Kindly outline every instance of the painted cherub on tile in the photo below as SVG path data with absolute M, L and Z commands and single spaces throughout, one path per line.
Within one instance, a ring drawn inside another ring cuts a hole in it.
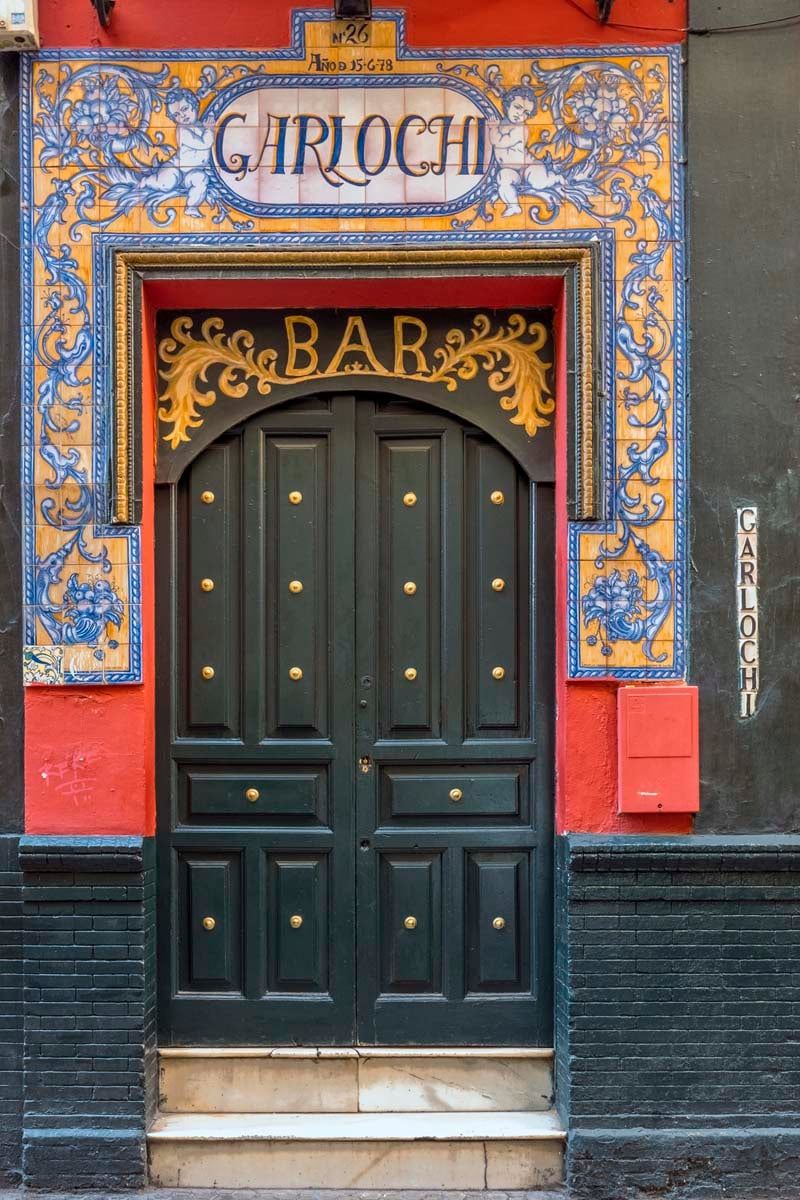
M 176 87 L 167 94 L 165 104 L 166 112 L 176 127 L 176 148 L 171 157 L 163 161 L 155 160 L 152 168 L 137 172 L 126 168 L 108 172 L 113 183 L 109 196 L 118 200 L 123 211 L 139 202 L 152 208 L 163 200 L 185 195 L 187 200 L 185 212 L 190 217 L 201 217 L 201 206 L 208 200 L 211 183 L 210 174 L 210 157 L 214 136 L 213 119 L 200 117 L 198 99 L 189 89 Z
M 162 167 L 159 176 L 164 172 L 167 177 L 161 185 L 167 190 L 178 188 L 186 193 L 187 201 L 186 214 L 193 217 L 201 217 L 200 207 L 204 202 L 208 194 L 210 153 L 214 137 L 213 121 L 209 118 L 201 120 L 199 116 L 199 102 L 189 89 L 179 88 L 169 94 L 166 103 L 167 114 L 176 124 L 178 165 L 172 162 Z
M 493 149 L 493 157 L 496 168 L 496 197 L 505 204 L 503 216 L 512 216 L 522 212 L 518 197 L 524 194 L 533 194 L 555 202 L 563 196 L 562 178 L 547 162 L 535 157 L 531 150 L 527 123 L 537 110 L 536 94 L 531 87 L 520 85 L 508 89 L 502 96 L 503 118 L 490 126 L 488 136 Z

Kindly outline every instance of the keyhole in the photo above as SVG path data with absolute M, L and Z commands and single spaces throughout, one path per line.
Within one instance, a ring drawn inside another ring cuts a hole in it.
M 362 839 L 360 843 L 360 848 L 363 852 L 370 848 L 370 843 L 368 839 Z

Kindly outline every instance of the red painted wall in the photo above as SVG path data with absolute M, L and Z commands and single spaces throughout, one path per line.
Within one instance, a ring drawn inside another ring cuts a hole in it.
M 154 689 L 154 522 L 153 504 L 155 399 L 152 387 L 143 397 L 143 443 L 142 464 L 143 508 L 141 529 L 143 684 L 83 688 L 29 687 L 26 691 L 25 722 L 25 829 L 30 834 L 151 834 L 155 828 L 154 754 L 155 750 Z M 155 382 L 152 335 L 143 344 L 143 379 Z
M 155 826 L 154 749 L 153 516 L 152 495 L 155 409 L 152 324 L 155 307 L 184 305 L 232 307 L 287 304 L 323 307 L 335 304 L 389 306 L 401 301 L 391 282 L 354 283 L 345 297 L 341 281 L 301 281 L 294 295 L 282 282 L 279 302 L 262 292 L 264 285 L 202 285 L 195 293 L 183 282 L 178 293 L 165 284 L 150 286 L 147 300 L 144 377 L 150 387 L 143 396 L 144 455 L 144 508 L 142 530 L 144 685 L 100 688 L 28 688 L 26 708 L 26 830 L 37 833 L 152 833 Z M 560 831 L 685 832 L 691 828 L 690 817 L 616 815 L 616 684 L 567 682 L 563 613 L 566 587 L 564 469 L 557 485 L 558 534 L 557 593 L 559 624 L 557 643 L 557 825 Z M 409 44 L 419 46 L 541 45 L 680 41 L 685 20 L 685 0 L 616 0 L 613 24 L 600 25 L 593 15 L 593 0 L 543 0 L 523 5 L 484 0 L 467 7 L 414 0 L 407 7 Z M 40 22 L 44 46 L 187 47 L 271 47 L 288 43 L 290 7 L 284 3 L 244 2 L 222 6 L 211 0 L 166 2 L 154 7 L 151 0 L 118 0 L 109 33 L 101 30 L 88 0 L 40 0 Z M 564 332 L 558 309 L 558 284 L 544 280 L 535 291 L 531 280 L 478 280 L 464 292 L 488 305 L 555 304 L 559 361 L 564 362 Z M 420 281 L 416 288 L 401 282 L 403 305 L 440 304 L 440 288 Z M 565 461 L 565 372 L 557 370 L 559 424 L 556 433 L 562 469 Z
M 476 0 L 462 5 L 449 0 L 411 0 L 398 8 L 406 10 L 408 44 L 417 47 L 467 47 L 536 45 L 653 44 L 681 41 L 686 22 L 686 0 L 615 0 L 611 20 L 604 25 L 597 20 L 595 0 Z M 89 0 L 38 0 L 41 38 L 44 46 L 183 47 L 249 48 L 280 47 L 289 44 L 291 5 L 284 0 L 230 0 L 226 3 L 210 0 L 117 0 L 109 31 L 102 30 Z M 332 8 L 332 4 L 319 3 L 319 8 Z

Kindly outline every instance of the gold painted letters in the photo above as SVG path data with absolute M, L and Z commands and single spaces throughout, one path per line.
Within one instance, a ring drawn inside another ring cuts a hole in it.
M 441 384 L 450 392 L 484 372 L 489 390 L 497 395 L 512 424 L 523 426 L 529 436 L 550 425 L 555 403 L 547 376 L 551 365 L 539 356 L 547 340 L 546 326 L 515 312 L 494 328 L 488 314 L 473 315 L 470 328 L 450 328 L 441 343 L 425 354 L 430 331 L 423 319 L 406 313 L 393 316 L 393 361 L 382 364 L 368 331 L 365 315 L 347 315 L 344 331 L 326 367 L 319 366 L 319 323 L 307 314 L 287 314 L 283 319 L 286 347 L 256 350 L 254 334 L 243 329 L 227 334 L 221 317 L 208 317 L 194 336 L 192 317 L 178 316 L 159 346 L 161 389 L 158 416 L 167 429 L 163 436 L 173 449 L 190 440 L 190 431 L 204 423 L 200 410 L 216 403 L 217 391 L 231 399 L 244 397 L 252 383 L 261 395 L 269 395 L 274 386 L 360 375 L 402 379 L 427 384 Z

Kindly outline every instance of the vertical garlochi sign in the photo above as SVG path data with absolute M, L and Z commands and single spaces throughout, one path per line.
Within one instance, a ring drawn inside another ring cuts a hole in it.
M 755 715 L 759 685 L 758 594 L 758 509 L 754 506 L 737 508 L 736 527 L 736 585 L 737 607 L 739 715 L 742 719 Z

